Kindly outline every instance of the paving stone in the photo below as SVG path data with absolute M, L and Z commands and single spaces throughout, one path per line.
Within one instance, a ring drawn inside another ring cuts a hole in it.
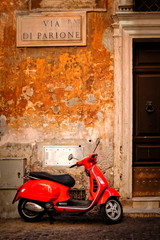
M 92 215 L 84 215 L 82 216 L 64 216 L 56 217 L 54 223 L 50 225 L 48 217 L 44 217 L 40 222 L 33 223 L 29 223 L 25 222 L 21 219 L 14 219 L 0 220 L 0 240 L 8 239 L 11 240 L 43 240 L 47 239 L 62 240 L 77 240 L 81 239 L 86 240 L 90 239 L 107 240 L 153 240 L 160 240 L 160 217 L 144 218 L 138 218 L 124 217 L 121 223 L 111 225 L 104 223 L 102 219 L 98 216 Z

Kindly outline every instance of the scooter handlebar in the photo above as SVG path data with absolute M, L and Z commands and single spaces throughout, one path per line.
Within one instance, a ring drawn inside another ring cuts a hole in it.
M 70 168 L 72 168 L 76 166 L 78 167 L 79 166 L 84 165 L 86 169 L 87 168 L 90 167 L 90 163 L 88 162 L 92 162 L 96 160 L 94 159 L 99 155 L 97 154 L 91 154 L 89 157 L 85 158 L 80 161 L 79 161 L 75 164 L 70 166 Z M 89 163 L 89 167 L 88 165 Z
M 78 165 L 75 164 L 73 165 L 71 165 L 70 168 L 72 168 Z

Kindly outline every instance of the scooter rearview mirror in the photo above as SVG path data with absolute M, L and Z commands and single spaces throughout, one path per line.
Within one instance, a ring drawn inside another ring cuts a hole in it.
M 68 157 L 68 159 L 69 161 L 73 159 L 73 154 L 70 154 Z

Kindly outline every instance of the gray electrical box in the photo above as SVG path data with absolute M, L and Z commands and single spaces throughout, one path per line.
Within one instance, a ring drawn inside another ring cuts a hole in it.
M 18 158 L 1 158 L 0 161 L 0 189 L 16 189 L 23 184 L 23 178 L 25 171 L 26 159 Z

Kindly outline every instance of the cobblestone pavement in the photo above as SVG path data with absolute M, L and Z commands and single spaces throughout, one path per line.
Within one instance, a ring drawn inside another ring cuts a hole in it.
M 0 240 L 4 239 L 29 240 L 43 240 L 47 239 L 62 240 L 89 240 L 97 240 L 95 239 L 102 240 L 160 240 L 160 218 L 136 218 L 124 217 L 121 223 L 112 225 L 105 224 L 99 216 L 82 215 L 84 216 L 65 216 L 56 217 L 55 222 L 52 224 L 49 223 L 48 217 L 44 217 L 40 222 L 33 223 L 29 223 L 25 222 L 21 219 L 0 220 Z

